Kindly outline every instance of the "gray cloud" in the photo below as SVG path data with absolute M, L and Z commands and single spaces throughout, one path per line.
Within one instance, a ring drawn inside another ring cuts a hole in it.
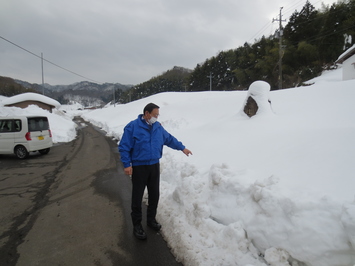
M 278 26 L 271 23 L 271 18 L 277 16 L 281 5 L 285 4 L 285 15 L 290 16 L 295 9 L 300 10 L 304 4 L 299 2 L 297 6 L 290 0 L 289 11 L 286 10 L 287 5 L 280 0 L 275 1 L 259 0 L 248 1 L 234 0 L 117 0 L 64 0 L 58 1 L 36 0 L 5 0 L 0 5 L 0 36 L 7 39 L 40 56 L 43 52 L 44 58 L 60 66 L 98 82 L 117 82 L 125 84 L 138 84 L 160 74 L 176 65 L 193 69 L 198 64 L 224 50 L 236 48 L 249 41 L 264 26 L 270 23 L 265 32 L 261 32 L 255 38 L 272 33 Z M 41 60 L 12 45 L 0 38 L 0 76 L 7 76 L 32 82 L 41 83 Z M 84 79 L 44 62 L 45 82 L 52 84 L 70 84 Z

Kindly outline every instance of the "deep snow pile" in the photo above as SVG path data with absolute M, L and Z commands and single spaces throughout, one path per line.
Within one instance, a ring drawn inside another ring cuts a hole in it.
M 194 153 L 188 159 L 180 152 L 165 148 L 161 166 L 161 199 L 158 211 L 158 219 L 163 225 L 163 233 L 177 258 L 186 265 L 299 265 L 355 265 L 355 210 L 354 193 L 355 123 L 355 81 L 340 81 L 341 74 L 339 70 L 326 73 L 321 78 L 313 79 L 314 85 L 286 90 L 270 92 L 271 112 L 259 112 L 257 116 L 250 118 L 240 112 L 248 94 L 244 91 L 221 92 L 163 93 L 130 103 L 84 113 L 82 117 L 107 131 L 109 135 L 119 138 L 126 124 L 137 117 L 147 103 L 153 102 L 161 106 L 159 120 L 166 129 L 180 140 Z

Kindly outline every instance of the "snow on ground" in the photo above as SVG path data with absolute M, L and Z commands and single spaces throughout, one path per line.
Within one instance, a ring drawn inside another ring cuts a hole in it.
M 119 139 L 126 124 L 137 117 L 147 103 L 153 102 L 161 106 L 159 120 L 166 129 L 180 140 L 194 153 L 188 159 L 180 152 L 165 148 L 161 164 L 161 199 L 158 212 L 158 220 L 162 223 L 164 236 L 178 259 L 187 265 L 298 265 L 355 265 L 355 211 L 354 192 L 355 125 L 355 81 L 341 81 L 341 71 L 337 70 L 325 73 L 322 77 L 310 81 L 311 86 L 269 92 L 269 97 L 272 103 L 272 112 L 263 112 L 252 118 L 241 115 L 240 111 L 248 95 L 247 91 L 215 92 L 163 93 L 123 105 L 113 106 L 83 114 L 85 119 L 103 128 L 110 135 Z
M 100 110 L 78 111 L 78 107 L 62 106 L 68 117 L 79 115 L 105 130 L 109 136 L 119 139 L 126 124 L 137 117 L 147 103 L 153 102 L 161 106 L 159 120 L 166 129 L 185 144 L 194 153 L 190 157 L 166 147 L 161 162 L 161 196 L 157 219 L 163 226 L 162 232 L 173 252 L 184 265 L 270 265 L 279 266 L 290 265 L 353 266 L 355 262 L 355 168 L 354 164 L 355 152 L 355 80 L 341 82 L 341 71 L 328 71 L 320 77 L 308 82 L 313 85 L 266 93 L 272 103 L 270 111 L 264 108 L 255 116 L 250 118 L 240 113 L 249 91 L 213 92 L 162 93 L 124 105 L 108 106 Z M 61 123 L 69 120 L 55 113 L 50 121 L 53 132 L 59 139 L 69 141 L 74 137 L 68 137 L 64 130 L 75 131 L 74 126 L 62 127 Z M 0 107 L 0 114 L 21 111 Z

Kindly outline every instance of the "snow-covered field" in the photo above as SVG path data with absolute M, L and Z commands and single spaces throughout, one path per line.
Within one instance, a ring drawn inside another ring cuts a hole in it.
M 173 252 L 184 265 L 270 265 L 279 266 L 290 265 L 335 266 L 355 264 L 355 130 L 355 80 L 341 82 L 341 70 L 327 72 L 310 82 L 314 85 L 271 92 L 267 96 L 272 101 L 271 109 L 266 104 L 255 117 L 249 118 L 240 112 L 248 95 L 248 91 L 213 92 L 162 93 L 123 105 L 109 106 L 99 110 L 80 112 L 69 106 L 62 106 L 66 111 L 66 116 L 81 114 L 85 119 L 102 128 L 111 136 L 119 139 L 126 124 L 137 117 L 147 103 L 153 102 L 160 106 L 160 122 L 169 132 L 180 140 L 194 153 L 188 158 L 181 152 L 165 148 L 161 164 L 161 196 L 157 219 L 163 226 L 162 232 Z M 49 116 L 55 142 L 69 141 L 74 138 L 75 127 L 68 118 L 58 112 Z M 21 108 L 0 108 L 0 114 L 21 112 Z M 30 106 L 25 112 L 46 112 Z

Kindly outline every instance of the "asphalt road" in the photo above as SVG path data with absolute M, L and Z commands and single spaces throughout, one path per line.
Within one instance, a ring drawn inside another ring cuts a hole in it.
M 75 122 L 79 123 L 78 136 L 74 141 L 54 146 L 46 156 L 33 152 L 27 160 L 20 160 L 11 155 L 0 155 L 0 266 L 11 265 L 25 266 L 38 265 L 104 265 L 180 265 L 174 258 L 161 235 L 143 225 L 146 229 L 148 240 L 142 241 L 134 238 L 130 217 L 130 203 L 131 183 L 128 177 L 124 175 L 117 150 L 116 142 L 104 136 L 103 132 L 77 118 Z

